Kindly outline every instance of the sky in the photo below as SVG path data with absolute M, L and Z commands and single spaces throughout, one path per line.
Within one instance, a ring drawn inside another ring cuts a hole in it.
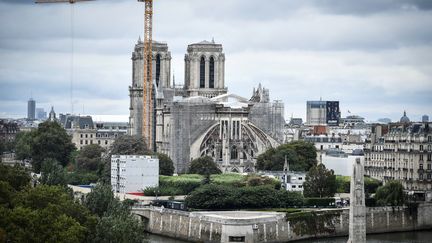
M 177 84 L 184 82 L 184 56 L 188 44 L 213 39 L 223 45 L 226 61 L 225 83 L 230 92 L 249 98 L 259 83 L 270 90 L 270 99 L 281 100 L 285 103 L 285 118 L 297 117 L 306 118 L 306 100 L 339 100 L 343 118 L 350 113 L 365 117 L 368 122 L 385 117 L 398 121 L 405 109 L 411 120 L 419 121 L 424 113 L 432 117 L 432 0 L 304 0 L 300 1 L 278 0 L 265 1 L 259 0 L 154 0 L 153 39 L 168 43 L 172 55 L 172 68 Z M 36 4 L 30 0 L 0 0 L 0 117 L 25 117 L 27 113 L 27 100 L 31 97 L 37 101 L 37 106 L 49 110 L 52 105 L 57 113 L 71 112 L 70 85 L 72 52 L 73 54 L 73 101 L 75 113 L 97 115 L 101 119 L 127 120 L 129 113 L 128 87 L 131 83 L 132 69 L 131 54 L 139 36 L 143 33 L 143 4 L 133 0 L 100 0 L 72 4 Z M 71 15 L 73 11 L 73 35 L 71 29 Z

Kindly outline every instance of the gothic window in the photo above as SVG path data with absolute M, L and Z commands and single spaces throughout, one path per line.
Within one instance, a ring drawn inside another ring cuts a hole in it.
M 156 59 L 156 78 L 155 76 L 157 86 L 159 86 L 160 77 L 161 65 L 161 58 L 160 54 L 157 54 Z
M 200 66 L 200 88 L 205 88 L 205 60 L 204 56 L 201 57 Z
M 215 70 L 214 57 L 212 57 L 210 58 L 209 69 L 209 88 L 214 88 L 215 74 Z
M 231 150 L 231 159 L 233 160 L 238 159 L 238 154 L 237 147 L 235 146 L 233 146 Z

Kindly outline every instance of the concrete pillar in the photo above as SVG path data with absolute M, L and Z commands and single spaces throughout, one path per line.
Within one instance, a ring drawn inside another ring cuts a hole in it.
M 205 88 L 209 88 L 209 60 L 206 56 L 205 61 Z
M 348 243 L 366 243 L 366 208 L 365 204 L 364 181 L 364 160 L 357 158 L 353 165 L 353 171 L 351 179 L 350 213 L 349 226 L 349 236 Z

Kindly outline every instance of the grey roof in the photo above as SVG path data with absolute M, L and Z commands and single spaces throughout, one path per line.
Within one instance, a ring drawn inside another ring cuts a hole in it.
M 94 129 L 94 124 L 91 116 L 82 116 L 70 115 L 66 115 L 63 119 L 62 123 L 65 129 L 79 128 L 82 129 Z

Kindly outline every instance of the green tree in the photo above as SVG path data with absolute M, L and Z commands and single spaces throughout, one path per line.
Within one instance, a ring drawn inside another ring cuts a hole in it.
M 97 184 L 95 188 L 93 188 L 91 192 L 87 194 L 86 199 L 84 205 L 93 213 L 101 217 L 105 214 L 104 213 L 108 211 L 108 209 L 113 202 L 114 200 L 114 194 L 111 189 L 110 185 Z
M 90 232 L 93 232 L 96 225 L 96 219 L 86 208 L 79 204 L 74 202 L 73 198 L 69 192 L 63 187 L 42 185 L 34 188 L 29 187 L 16 193 L 11 203 L 12 209 L 6 209 L 0 206 L 0 228 L 7 232 L 5 237 L 8 242 L 83 242 L 88 238 Z
M 29 172 L 25 170 L 25 168 L 17 165 L 13 167 L 0 164 L 0 181 L 3 181 L 8 183 L 13 189 L 17 191 L 21 190 L 30 185 L 30 180 L 31 180 Z
M 102 183 L 109 184 L 111 176 L 111 155 L 139 155 L 152 154 L 152 152 L 148 150 L 146 145 L 143 139 L 134 136 L 124 135 L 117 138 L 111 146 L 109 150 L 104 159 L 104 162 L 102 174 Z
M 393 181 L 388 181 L 385 185 L 378 188 L 375 197 L 377 204 L 381 206 L 401 206 L 403 205 L 405 201 L 405 197 L 402 184 L 398 181 L 392 180 Z
M 174 167 L 173 162 L 169 156 L 165 154 L 159 153 L 157 153 L 157 154 L 159 161 L 159 174 L 161 175 L 172 176 L 174 172 Z
M 40 171 L 43 161 L 49 158 L 59 161 L 61 165 L 65 167 L 69 163 L 71 152 L 76 149 L 74 145 L 71 141 L 71 138 L 61 126 L 56 122 L 47 121 L 40 124 L 34 135 L 33 140 L 31 146 L 31 151 L 33 162 L 33 168 L 36 172 Z
M 336 177 L 333 170 L 327 170 L 324 164 L 319 164 L 312 167 L 307 174 L 304 184 L 304 197 L 319 197 L 321 198 L 326 197 L 333 197 L 335 193 L 337 188 L 336 183 Z
M 115 141 L 111 146 L 109 150 L 109 154 L 112 155 L 141 155 L 149 154 L 153 153 L 149 151 L 143 139 L 141 138 L 136 137 L 134 136 L 124 135 L 119 137 L 115 140 Z
M 290 170 L 295 171 L 307 171 L 313 166 L 317 164 L 316 157 L 317 157 L 316 150 L 313 144 L 308 142 L 300 141 L 295 141 L 290 143 L 281 145 L 276 148 L 271 148 L 266 151 L 262 154 L 258 156 L 256 168 L 259 170 L 274 170 L 278 171 L 282 170 L 285 162 L 285 157 L 289 164 Z
M 97 225 L 91 236 L 91 242 L 138 242 L 142 242 L 143 238 L 144 229 L 140 222 L 131 215 L 130 208 L 130 202 L 127 201 L 123 203 L 116 198 L 115 198 L 110 186 L 99 184 L 87 196 L 85 202 L 86 207 L 92 212 L 99 216 Z
M 79 153 L 76 158 L 76 162 L 78 170 L 85 172 L 96 172 L 100 170 L 101 170 L 101 166 L 103 165 L 102 160 L 102 154 L 105 150 L 100 146 L 96 144 L 92 144 L 84 147 L 79 151 Z
M 35 134 L 35 130 L 31 132 L 19 132 L 16 136 L 15 141 L 15 155 L 17 159 L 22 160 L 26 159 L 30 159 L 32 155 L 32 149 L 33 139 Z
M 221 171 L 211 157 L 208 156 L 204 156 L 193 160 L 190 165 L 189 169 L 189 173 L 193 174 L 208 175 L 215 174 L 219 174 L 223 173 Z
M 66 186 L 67 184 L 66 177 L 66 173 L 64 169 L 59 163 L 59 162 L 54 159 L 49 158 L 42 163 L 41 174 L 41 178 L 40 180 L 42 184 L 49 185 L 57 185 Z
M 6 146 L 4 141 L 2 140 L 0 140 L 0 163 L 1 161 L 1 156 L 6 150 Z
M 14 196 L 15 192 L 14 188 L 7 182 L 5 181 L 0 181 L 0 207 L 2 206 L 9 207 L 12 200 Z

